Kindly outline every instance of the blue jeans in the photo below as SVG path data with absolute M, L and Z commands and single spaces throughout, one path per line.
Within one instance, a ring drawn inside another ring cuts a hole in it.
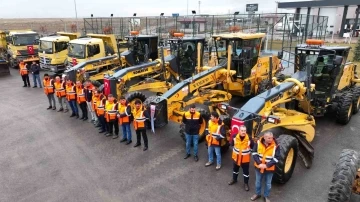
M 256 193 L 257 195 L 261 195 L 261 190 L 263 177 L 265 180 L 264 197 L 269 197 L 270 192 L 271 188 L 271 183 L 273 175 L 273 173 L 269 172 L 260 173 L 259 169 L 255 168 L 256 180 L 255 185 L 256 189 Z
M 77 104 L 75 100 L 72 100 L 68 101 L 68 102 L 71 108 L 73 113 L 77 115 L 78 115 L 78 111 Z
M 39 87 L 43 87 L 42 86 L 40 78 L 40 75 L 38 74 L 33 74 L 33 78 L 34 86 L 37 86 L 36 81 L 38 82 L 39 86 Z
M 123 139 L 127 139 L 129 141 L 133 140 L 132 139 L 132 135 L 130 127 L 130 123 L 128 123 L 120 125 L 122 126 Z
M 198 154 L 198 147 L 199 135 L 193 135 L 185 134 L 186 140 L 186 150 L 187 154 L 191 154 L 190 153 L 191 142 L 193 142 L 194 157 L 195 156 L 199 155 Z
M 218 146 L 208 146 L 208 152 L 209 162 L 213 163 L 211 162 L 213 162 L 213 158 L 214 150 L 215 150 L 217 162 L 216 161 L 217 165 L 221 165 L 221 150 L 219 149 L 222 149 Z

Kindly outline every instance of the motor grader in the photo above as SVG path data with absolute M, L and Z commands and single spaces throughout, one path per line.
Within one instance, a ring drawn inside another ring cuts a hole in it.
M 263 82 L 268 82 L 280 69 L 280 61 L 277 56 L 266 54 L 260 54 L 261 45 L 261 41 L 264 34 L 259 33 L 255 34 L 234 33 L 214 36 L 216 46 L 215 47 L 219 64 L 214 67 L 200 66 L 199 63 L 197 68 L 199 73 L 191 77 L 180 82 L 160 96 L 147 98 L 144 102 L 145 106 L 150 110 L 150 103 L 154 106 L 153 113 L 156 119 L 153 123 L 154 127 L 162 127 L 167 124 L 169 120 L 180 123 L 182 122 L 182 116 L 191 104 L 196 103 L 204 119 L 203 124 L 201 127 L 199 140 L 201 141 L 205 138 L 204 134 L 207 122 L 210 116 L 210 112 L 216 109 L 218 103 L 229 101 L 233 95 L 246 96 L 255 95 L 260 92 L 259 86 Z M 217 51 L 220 44 L 226 45 L 226 54 L 222 55 Z M 136 92 L 139 101 L 146 97 L 142 93 Z M 129 101 L 136 97 L 131 95 Z M 184 135 L 181 129 L 182 138 Z
M 310 102 L 298 100 L 293 100 L 293 102 L 289 103 L 289 107 L 300 111 L 309 112 L 316 117 L 321 117 L 327 114 L 335 114 L 336 121 L 341 124 L 346 124 L 350 121 L 352 114 L 356 114 L 359 110 L 360 104 L 360 87 L 355 84 L 360 82 L 360 81 L 356 76 L 356 64 L 347 61 L 351 47 L 347 46 L 343 47 L 338 46 L 334 47 L 330 46 L 324 46 L 324 41 L 311 39 L 306 41 L 306 44 L 298 45 L 295 49 L 295 59 L 294 66 L 295 71 L 304 71 L 305 67 L 305 61 L 309 60 L 311 67 L 311 82 L 316 85 L 316 91 L 311 95 L 312 99 Z

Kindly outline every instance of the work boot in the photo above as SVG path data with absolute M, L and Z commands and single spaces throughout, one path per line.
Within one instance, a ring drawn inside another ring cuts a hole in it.
M 233 179 L 229 182 L 228 181 L 228 185 L 232 185 L 238 182 Z
M 252 200 L 250 201 L 254 201 L 262 197 L 260 196 L 262 195 L 258 195 L 257 194 L 253 195 L 250 199 Z
M 70 110 L 66 109 L 65 108 L 64 113 L 66 113 Z
M 29 87 L 31 87 L 31 85 L 26 86 Z
M 132 143 L 131 139 L 130 141 L 128 141 L 127 140 L 126 145 L 128 145 Z
M 84 121 L 88 120 L 88 117 L 86 117 L 82 120 Z
M 37 86 L 33 86 L 33 88 L 37 88 Z
M 264 201 L 266 202 L 270 202 L 270 199 L 268 197 L 264 197 Z
M 51 108 L 54 110 L 56 110 L 56 107 Z
M 217 165 L 216 168 L 216 170 L 220 170 L 221 169 L 221 165 Z
M 98 128 L 101 127 L 101 124 L 98 124 L 94 127 Z
M 114 134 L 106 132 L 106 134 L 103 134 L 107 137 L 112 136 Z
M 105 133 L 106 131 L 105 130 L 101 130 L 101 131 L 98 132 L 100 133 Z
M 117 136 L 119 135 L 115 134 L 112 136 L 112 139 L 115 139 L 119 137 Z
M 186 154 L 184 158 L 185 159 L 189 158 L 190 156 L 190 154 Z
M 23 85 L 23 87 L 27 87 L 27 85 Z
M 73 113 L 72 114 L 70 117 L 75 117 L 77 115 Z
M 144 147 L 143 151 L 149 150 L 148 149 L 148 147 Z
M 194 159 L 196 163 L 199 159 L 197 155 L 195 155 L 194 158 Z
M 49 106 L 47 109 L 47 110 L 52 109 L 52 106 Z
M 141 143 L 137 143 L 133 146 L 136 147 L 141 146 Z
M 245 183 L 244 186 L 245 191 L 249 191 L 249 187 L 247 183 Z
M 63 111 L 63 108 L 61 108 L 56 112 L 60 112 Z
M 126 138 L 122 138 L 120 141 L 120 143 L 125 142 L 128 140 Z
M 80 120 L 83 120 L 84 118 L 85 117 L 81 117 Z
M 205 165 L 205 167 L 211 166 L 213 163 L 214 162 L 207 162 Z

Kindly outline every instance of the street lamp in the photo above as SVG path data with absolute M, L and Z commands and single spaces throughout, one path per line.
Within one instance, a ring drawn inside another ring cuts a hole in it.
M 76 19 L 76 23 L 77 31 L 79 29 L 78 25 L 78 21 L 77 12 L 76 0 L 74 0 L 74 4 Z
M 66 22 L 64 22 L 61 18 L 60 20 L 64 25 L 64 31 L 66 32 L 67 31 L 66 28 Z
M 93 20 L 93 14 L 91 14 L 91 21 L 92 33 L 94 33 Z
M 234 11 L 234 16 L 233 23 L 235 27 L 236 24 L 236 15 L 239 15 L 239 12 L 237 11 L 235 13 Z
M 111 25 L 110 24 L 111 28 L 111 34 L 113 34 L 113 30 L 112 23 L 113 14 L 111 14 L 111 18 L 110 21 L 111 19 L 110 23 Z
M 159 35 L 159 40 L 161 37 L 161 19 L 164 15 L 164 13 L 160 13 L 159 25 L 158 29 Z
M 196 11 L 194 10 L 192 10 L 193 18 L 192 22 L 193 21 L 192 23 L 193 27 L 193 38 L 194 36 L 195 32 L 194 34 L 195 30 L 195 19 Z

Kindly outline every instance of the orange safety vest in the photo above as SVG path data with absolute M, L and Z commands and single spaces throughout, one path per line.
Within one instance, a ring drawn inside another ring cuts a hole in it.
M 106 115 L 106 121 L 109 122 L 115 120 L 116 120 L 117 116 L 117 111 L 116 109 L 117 103 L 112 102 L 111 104 L 109 101 L 106 101 L 105 107 L 106 113 L 105 111 Z
M 134 127 L 135 130 L 142 129 L 146 128 L 145 127 L 145 122 L 146 118 L 143 113 L 145 112 L 140 108 L 139 110 L 134 109 L 133 112 L 134 119 L 133 123 Z
M 44 80 L 46 79 L 43 80 L 44 92 L 46 95 L 54 93 L 54 86 L 52 85 L 53 79 Z
M 259 157 L 260 160 L 262 164 L 265 164 L 269 162 L 275 157 L 276 148 L 277 146 L 275 142 L 274 140 L 267 148 L 262 142 L 261 142 L 263 138 L 262 136 L 257 142 L 257 151 L 255 151 Z M 265 171 L 263 170 L 270 171 L 274 171 L 275 169 L 275 165 L 271 166 L 270 168 L 262 169 L 259 168 L 257 164 L 256 162 L 254 163 L 255 167 L 260 169 L 260 171 L 262 173 Z
M 126 116 L 122 117 L 119 118 L 118 121 L 119 119 L 119 124 L 122 125 L 124 123 L 129 123 L 130 121 L 129 114 L 127 114 L 127 110 L 126 110 L 129 105 L 130 107 L 130 104 L 126 105 L 124 105 L 120 103 L 118 103 L 118 109 L 120 114 L 124 114 L 124 112 Z
M 218 146 L 220 145 L 220 141 L 219 141 L 215 138 L 222 134 L 220 134 L 220 130 L 222 125 L 218 125 L 220 124 L 214 122 L 210 120 L 209 119 L 208 126 L 208 130 L 210 134 L 206 136 L 206 139 L 209 146 L 213 145 Z
M 64 88 L 64 86 L 63 88 L 65 82 L 56 82 L 54 83 L 56 95 L 58 97 L 64 97 L 66 96 L 66 92 Z
M 76 95 L 75 86 L 69 85 L 71 86 L 66 85 L 66 96 L 68 101 L 73 100 L 77 99 L 76 98 Z
M 20 69 L 20 74 L 21 76 L 28 75 L 29 72 L 28 69 L 27 69 L 25 64 L 21 64 L 19 65 Z
M 251 143 L 248 135 L 246 134 L 243 140 L 241 140 L 240 135 L 238 133 L 234 139 L 234 145 L 232 154 L 232 158 L 237 165 L 240 166 L 242 162 L 243 163 L 249 163 L 250 161 L 250 150 L 251 152 L 250 143 Z
M 83 102 L 86 102 L 85 96 L 84 89 L 80 87 L 81 88 L 76 87 L 77 99 L 77 101 L 79 104 Z
M 94 94 L 92 96 L 92 108 L 95 112 L 96 111 L 97 105 L 97 101 L 99 100 L 97 96 L 96 98 Z
M 105 108 L 103 102 L 105 99 L 104 97 L 100 98 L 99 98 L 97 102 L 96 108 L 96 112 L 98 116 L 103 116 L 105 113 Z

